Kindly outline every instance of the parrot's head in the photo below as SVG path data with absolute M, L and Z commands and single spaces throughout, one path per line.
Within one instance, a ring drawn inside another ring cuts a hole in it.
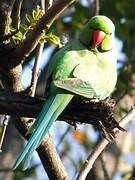
M 107 17 L 105 16 L 99 15 L 91 18 L 90 20 L 84 27 L 80 34 L 79 38 L 81 42 L 89 48 L 95 49 L 99 48 L 103 51 L 107 51 L 113 48 L 114 35 L 115 27 L 112 21 Z

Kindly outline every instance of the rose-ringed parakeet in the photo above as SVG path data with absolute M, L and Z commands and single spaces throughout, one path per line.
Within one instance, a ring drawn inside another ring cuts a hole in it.
M 42 110 L 37 118 L 37 123 L 34 131 L 19 157 L 16 162 L 13 169 L 16 169 L 20 163 L 24 158 L 24 171 L 28 166 L 29 162 L 35 149 L 39 146 L 41 142 L 49 130 L 51 126 L 75 95 L 83 96 L 83 97 L 102 100 L 109 96 L 114 89 L 116 84 L 117 79 L 116 64 L 116 54 L 114 48 L 114 32 L 115 28 L 114 25 L 110 19 L 104 16 L 98 16 L 92 17 L 89 21 L 84 27 L 80 33 L 79 38 L 70 44 L 61 49 L 55 54 L 50 63 L 48 69 L 46 76 L 46 80 L 51 79 L 48 96 Z

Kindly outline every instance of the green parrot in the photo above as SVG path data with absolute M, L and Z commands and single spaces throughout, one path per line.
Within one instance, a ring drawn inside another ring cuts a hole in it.
M 92 99 L 96 99 L 103 100 L 111 94 L 115 87 L 117 79 L 117 61 L 116 54 L 114 46 L 114 35 L 115 27 L 113 23 L 110 19 L 105 16 L 98 15 L 91 18 L 81 31 L 78 39 L 74 41 L 70 44 L 59 50 L 53 57 L 49 65 L 48 70 L 46 74 L 46 80 L 51 80 L 49 84 L 49 91 L 47 99 L 40 113 L 37 118 L 36 122 L 36 126 L 33 133 L 30 138 L 16 162 L 13 168 L 15 170 L 24 158 L 23 170 L 27 169 L 30 160 L 34 151 L 41 143 L 43 139 L 49 130 L 51 126 L 75 95 L 77 95 Z

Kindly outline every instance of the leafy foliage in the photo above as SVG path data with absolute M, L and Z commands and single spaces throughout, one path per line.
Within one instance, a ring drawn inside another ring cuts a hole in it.
M 20 24 L 21 29 L 19 30 L 15 29 L 12 25 L 12 20 L 10 17 L 10 32 L 15 33 L 12 37 L 13 42 L 17 45 L 21 43 L 26 39 L 27 35 L 27 33 L 31 30 L 33 30 L 33 28 L 44 14 L 44 13 L 40 8 L 38 5 L 37 8 L 32 11 L 32 15 L 30 15 L 26 13 L 25 16 L 25 17 L 27 21 L 28 25 L 26 24 Z M 52 33 L 48 33 L 47 35 L 43 35 L 40 41 L 40 43 L 42 43 L 47 40 L 48 40 L 53 43 L 60 48 L 63 46 L 61 45 L 59 37 L 58 37 Z

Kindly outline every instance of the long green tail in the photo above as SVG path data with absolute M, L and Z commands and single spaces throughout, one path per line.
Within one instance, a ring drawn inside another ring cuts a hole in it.
M 38 122 L 36 128 L 34 132 L 30 138 L 27 144 L 24 148 L 22 152 L 18 158 L 13 168 L 14 169 L 16 169 L 18 165 L 19 165 L 24 158 L 25 158 L 23 169 L 23 170 L 27 169 L 27 168 L 32 157 L 32 155 L 35 149 L 39 146 L 43 139 L 45 135 L 46 135 L 50 128 L 53 123 L 65 108 L 69 102 L 70 102 L 73 97 L 73 95 L 69 94 L 58 94 L 55 96 L 51 96 L 46 102 L 42 110 L 37 119 L 38 119 Z

